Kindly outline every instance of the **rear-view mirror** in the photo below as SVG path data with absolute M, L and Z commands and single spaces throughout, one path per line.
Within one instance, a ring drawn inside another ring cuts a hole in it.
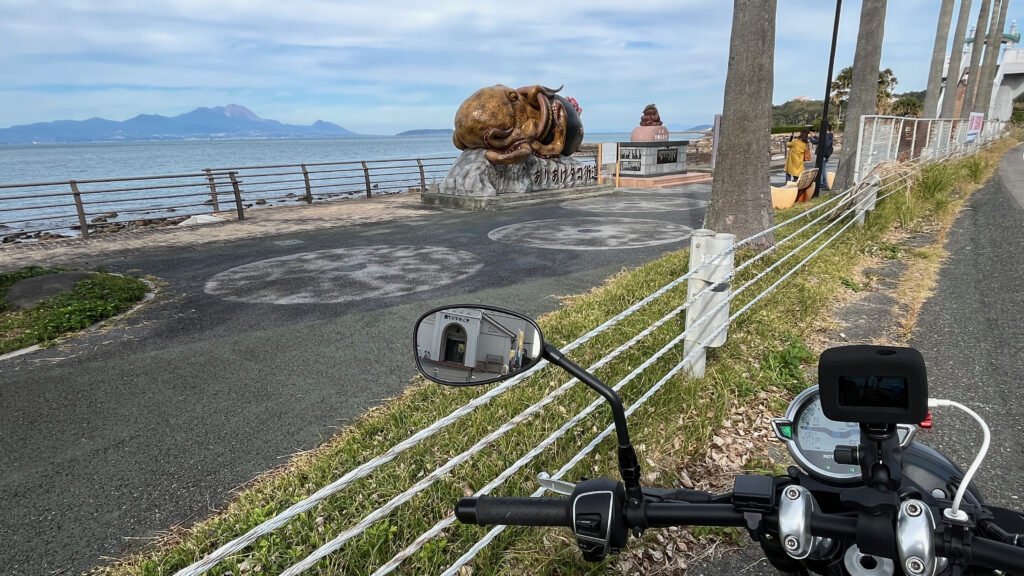
M 429 311 L 418 320 L 414 329 L 414 350 L 419 371 L 429 379 L 440 384 L 455 386 L 470 386 L 500 381 L 527 370 L 539 362 L 543 344 L 541 332 L 535 321 L 519 314 L 493 307 L 463 305 L 439 308 Z

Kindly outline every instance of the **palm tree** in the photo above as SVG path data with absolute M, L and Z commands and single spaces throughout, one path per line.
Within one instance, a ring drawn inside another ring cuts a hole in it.
M 959 90 L 961 60 L 962 60 L 963 45 L 972 4 L 972 0 L 962 0 L 955 30 L 949 66 L 948 66 L 941 110 L 939 117 L 944 118 L 953 118 L 956 112 L 955 108 Z
M 769 184 L 769 160 L 776 19 L 776 0 L 734 0 L 734 6 L 729 58 L 724 97 L 719 149 L 710 199 L 705 218 L 704 228 L 735 234 L 737 242 L 770 228 L 774 222 Z M 774 234 L 768 233 L 753 243 L 756 248 L 774 245 Z
M 981 10 L 979 14 L 973 42 L 967 85 L 963 100 L 960 117 L 966 119 L 972 111 L 975 93 L 979 82 L 979 74 L 980 62 L 987 30 L 988 20 L 992 0 L 982 0 Z
M 844 190 L 854 184 L 855 161 L 858 145 L 860 117 L 876 113 L 881 82 L 879 67 L 884 30 L 887 0 L 864 0 L 862 4 L 852 78 L 846 128 L 844 132 L 843 149 L 839 170 L 833 190 Z
M 838 124 L 842 122 L 842 114 L 848 100 L 850 87 L 852 80 L 852 67 L 845 67 L 839 71 L 831 86 L 831 100 L 837 107 Z
M 994 81 L 997 70 L 997 61 L 1001 47 L 1003 31 L 1009 0 L 1002 0 L 999 8 L 993 10 L 990 25 L 985 44 L 985 52 L 979 78 L 980 78 L 977 94 L 972 111 L 988 115 L 989 106 L 992 95 Z
M 955 0 L 943 0 L 940 8 L 932 57 L 930 65 L 926 94 L 923 111 L 925 117 L 933 117 L 937 114 L 938 102 L 941 85 L 942 69 Z
M 879 72 L 878 85 L 878 89 L 876 105 L 876 114 L 889 114 L 892 110 L 892 98 L 893 90 L 898 83 L 898 80 L 891 69 L 888 68 Z

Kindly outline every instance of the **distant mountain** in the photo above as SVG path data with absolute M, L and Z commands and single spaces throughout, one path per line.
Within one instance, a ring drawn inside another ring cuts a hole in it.
M 414 136 L 441 136 L 452 135 L 454 131 L 453 129 L 417 129 L 415 130 L 408 130 L 395 135 L 399 137 Z
M 202 107 L 174 117 L 144 114 L 120 122 L 97 118 L 80 121 L 65 120 L 16 126 L 0 130 L 0 143 L 14 144 L 64 142 L 95 142 L 212 139 L 322 138 L 352 137 L 358 135 L 338 125 L 319 120 L 310 126 L 291 125 L 260 117 L 244 106 L 231 104 L 210 108 Z
M 690 128 L 687 130 L 694 131 L 700 131 L 712 129 L 714 126 L 711 124 L 701 124 L 703 125 L 698 125 Z

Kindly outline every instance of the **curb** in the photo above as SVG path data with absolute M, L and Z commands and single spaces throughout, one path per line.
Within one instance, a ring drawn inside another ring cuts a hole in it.
M 117 315 L 99 321 L 89 326 L 77 331 L 62 335 L 53 341 L 51 345 L 58 344 L 75 335 L 85 332 L 92 332 L 111 322 L 115 321 L 132 314 L 142 307 L 156 296 L 158 289 L 152 281 L 142 278 L 137 278 L 150 288 L 143 297 L 133 306 L 128 310 Z M 36 351 L 43 348 L 42 344 L 37 344 L 0 355 L 0 362 Z M 118 274 L 110 273 L 114 276 L 125 276 L 122 274 Z

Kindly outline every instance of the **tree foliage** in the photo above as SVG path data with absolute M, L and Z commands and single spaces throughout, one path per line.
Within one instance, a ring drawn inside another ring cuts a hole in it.
M 892 114 L 899 116 L 919 117 L 923 109 L 923 105 L 922 101 L 912 96 L 907 95 L 903 95 L 895 101 L 892 107 Z
M 893 90 L 898 83 L 898 79 L 890 68 L 879 71 L 877 106 L 876 114 L 888 114 L 892 112 Z M 831 86 L 831 100 L 839 109 L 840 120 L 845 113 L 852 81 L 852 65 L 840 70 Z

